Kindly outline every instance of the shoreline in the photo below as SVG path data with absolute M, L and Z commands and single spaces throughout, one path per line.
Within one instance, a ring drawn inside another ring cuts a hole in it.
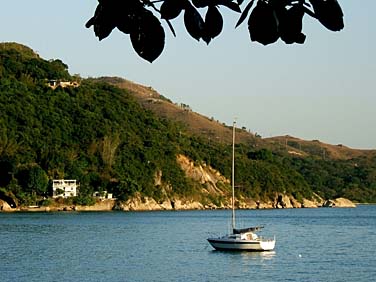
M 36 206 L 23 206 L 15 208 L 8 207 L 4 209 L 4 205 L 1 204 L 0 213 L 37 213 L 60 212 L 111 212 L 115 211 L 126 212 L 167 211 L 182 211 L 205 210 L 228 210 L 232 208 L 225 206 L 218 207 L 216 206 L 206 206 L 193 202 L 193 203 L 175 206 L 163 204 L 155 205 L 134 203 L 134 202 L 121 203 L 114 200 L 102 200 L 91 206 L 69 205 Z M 238 210 L 285 209 L 316 208 L 354 208 L 360 205 L 376 205 L 376 203 L 354 203 L 346 199 L 340 204 L 336 205 L 323 205 L 325 204 L 318 205 L 302 206 L 298 207 L 294 206 L 283 207 L 279 206 L 273 206 L 261 204 L 257 206 L 253 205 L 242 205 L 235 208 Z M 337 202 L 334 200 L 329 202 L 332 203 Z

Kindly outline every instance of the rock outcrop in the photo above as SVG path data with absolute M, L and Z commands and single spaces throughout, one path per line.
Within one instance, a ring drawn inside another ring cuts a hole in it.
M 324 201 L 319 195 L 315 194 L 314 193 L 313 199 L 303 199 L 303 202 L 301 206 L 303 208 L 315 208 L 322 207 Z
M 353 208 L 357 206 L 351 201 L 347 199 L 343 198 L 338 198 L 333 200 L 328 200 L 324 202 L 323 207 L 340 207 L 344 208 L 345 207 L 349 208 Z
M 5 211 L 9 212 L 7 211 L 12 211 L 12 209 L 8 203 L 0 199 L 0 211 Z
M 220 172 L 205 164 L 201 164 L 197 165 L 190 159 L 183 155 L 177 155 L 177 161 L 185 173 L 187 177 L 193 180 L 198 182 L 204 186 L 206 191 L 202 192 L 207 193 L 221 195 L 226 195 L 226 191 L 218 187 L 218 183 L 229 185 L 230 181 L 220 174 Z
M 117 209 L 125 211 L 149 211 L 156 210 L 154 211 L 161 210 L 171 210 L 172 208 L 171 202 L 167 201 L 163 201 L 165 202 L 159 204 L 155 199 L 148 197 L 143 197 L 139 194 L 136 194 L 135 196 L 125 202 L 121 203 L 118 203 L 116 210 Z
M 291 196 L 284 194 L 279 194 L 276 201 L 275 208 L 300 208 L 301 206 L 301 205 L 296 199 Z
M 130 211 L 147 211 L 170 210 L 197 210 L 210 209 L 210 206 L 205 206 L 201 203 L 196 201 L 176 199 L 167 199 L 162 202 L 158 203 L 155 199 L 148 197 L 143 197 L 139 194 L 136 194 L 135 196 L 128 200 L 122 203 L 117 203 L 117 205 L 113 208 L 117 210 Z
M 70 207 L 71 210 L 74 211 L 109 211 L 113 210 L 116 202 L 115 200 L 99 200 L 101 201 L 97 201 L 95 205 L 89 206 L 74 206 Z M 69 207 L 67 208 L 69 209 Z

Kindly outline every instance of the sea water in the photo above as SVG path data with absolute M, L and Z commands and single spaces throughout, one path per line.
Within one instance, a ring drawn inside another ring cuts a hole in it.
M 376 273 L 376 206 L 361 206 L 352 209 L 340 208 L 266 210 L 247 210 L 237 211 L 238 228 L 250 225 L 265 225 L 264 231 L 259 235 L 268 236 L 276 236 L 276 247 L 274 251 L 262 253 L 214 251 L 206 240 L 208 237 L 223 235 L 229 230 L 230 212 L 225 210 L 215 211 L 116 212 L 89 212 L 85 213 L 71 212 L 47 213 L 0 213 L 0 281 L 192 281 L 353 281 L 375 281 Z

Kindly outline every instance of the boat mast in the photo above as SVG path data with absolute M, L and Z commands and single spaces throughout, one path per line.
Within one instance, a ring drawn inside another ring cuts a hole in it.
M 234 160 L 235 146 L 235 126 L 236 122 L 234 119 L 233 123 L 233 127 L 232 142 L 232 232 L 235 228 L 235 197 L 234 188 L 235 176 L 234 172 L 235 166 Z

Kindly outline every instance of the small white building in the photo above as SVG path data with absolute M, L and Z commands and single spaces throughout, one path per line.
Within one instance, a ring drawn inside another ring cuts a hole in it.
M 54 90 L 58 87 L 66 88 L 67 87 L 71 87 L 75 88 L 80 86 L 79 82 L 75 81 L 68 81 L 52 80 L 48 80 L 48 81 L 47 85 Z
M 76 180 L 69 180 L 61 179 L 59 180 L 53 180 L 53 198 L 57 198 L 60 197 L 64 198 L 73 197 L 77 196 L 77 184 Z
M 108 193 L 107 191 L 100 192 L 96 191 L 93 193 L 93 197 L 101 199 L 101 200 L 106 199 L 112 199 L 113 197 L 112 198 L 112 193 Z

